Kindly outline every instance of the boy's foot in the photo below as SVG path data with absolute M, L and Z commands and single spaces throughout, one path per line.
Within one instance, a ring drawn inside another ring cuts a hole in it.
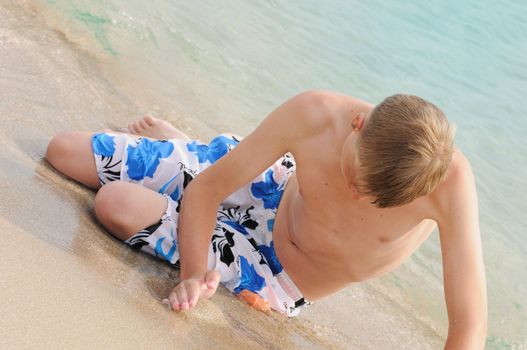
M 123 132 L 158 139 L 171 139 L 175 138 L 189 140 L 191 139 L 185 134 L 166 121 L 149 116 L 146 116 L 129 124 L 127 128 L 120 129 Z

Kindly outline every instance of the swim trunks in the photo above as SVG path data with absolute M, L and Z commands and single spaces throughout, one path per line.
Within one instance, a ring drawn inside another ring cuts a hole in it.
M 270 304 L 271 308 L 290 316 L 296 316 L 302 307 L 308 304 L 281 265 L 275 253 L 272 232 L 275 216 L 287 181 L 296 167 L 291 155 L 284 155 L 268 169 L 224 200 L 217 211 L 217 222 L 212 236 L 208 254 L 208 268 L 217 270 L 225 287 L 236 294 L 246 290 L 257 294 Z M 189 141 L 177 139 L 156 140 L 124 134 L 100 133 L 93 136 L 92 143 L 98 176 L 102 185 L 115 180 L 120 180 L 138 184 L 162 194 L 167 200 L 167 207 L 159 222 L 140 231 L 124 242 L 133 248 L 149 253 L 179 268 L 179 257 L 177 237 L 179 211 L 185 188 L 194 177 L 235 147 L 240 142 L 235 136 L 225 134 L 215 137 L 208 145 L 197 140 Z

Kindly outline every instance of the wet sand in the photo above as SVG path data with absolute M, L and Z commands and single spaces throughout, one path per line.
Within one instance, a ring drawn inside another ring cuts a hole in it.
M 154 108 L 148 101 L 131 98 L 107 79 L 97 59 L 70 42 L 64 34 L 51 29 L 22 2 L 7 0 L 0 5 L 0 223 L 2 238 L 0 249 L 0 349 L 95 348 L 192 348 L 317 349 L 321 348 L 356 349 L 436 349 L 442 346 L 442 337 L 367 284 L 354 286 L 334 296 L 316 303 L 293 320 L 276 313 L 267 315 L 250 309 L 222 287 L 211 300 L 201 302 L 194 310 L 184 313 L 172 313 L 160 301 L 178 281 L 178 272 L 163 262 L 133 251 L 110 236 L 94 220 L 92 206 L 93 192 L 57 173 L 44 159 L 46 145 L 53 135 L 65 130 L 96 130 L 123 125 Z M 187 123 L 184 128 L 195 136 L 208 137 Z M 170 115 L 169 121 L 180 122 L 177 115 Z

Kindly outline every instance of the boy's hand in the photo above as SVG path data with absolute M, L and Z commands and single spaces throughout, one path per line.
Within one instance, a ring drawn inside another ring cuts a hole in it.
M 164 299 L 163 303 L 171 306 L 173 310 L 186 310 L 195 306 L 200 298 L 209 298 L 216 292 L 220 279 L 220 273 L 214 270 L 211 270 L 203 275 L 186 279 L 180 282 L 171 292 L 168 299 Z

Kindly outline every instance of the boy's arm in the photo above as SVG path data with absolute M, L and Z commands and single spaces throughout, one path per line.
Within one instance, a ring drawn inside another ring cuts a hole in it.
M 449 320 L 449 330 L 445 349 L 483 349 L 487 332 L 487 306 L 486 285 L 479 226 L 477 197 L 474 179 L 469 162 L 459 153 L 454 155 L 457 164 L 451 167 L 447 179 L 441 184 L 439 205 L 440 215 L 438 219 L 442 252 L 445 297 Z
M 275 110 L 250 134 L 246 137 L 231 151 L 196 177 L 185 189 L 179 218 L 178 239 L 181 267 L 181 282 L 170 294 L 169 301 L 173 308 L 177 310 L 195 306 L 200 297 L 210 297 L 216 290 L 220 277 L 217 272 L 207 270 L 208 251 L 213 230 L 216 223 L 216 211 L 222 200 L 254 178 L 287 152 L 294 152 L 294 147 L 306 134 L 310 110 L 309 106 L 313 104 L 316 93 L 308 92 L 290 99 Z

